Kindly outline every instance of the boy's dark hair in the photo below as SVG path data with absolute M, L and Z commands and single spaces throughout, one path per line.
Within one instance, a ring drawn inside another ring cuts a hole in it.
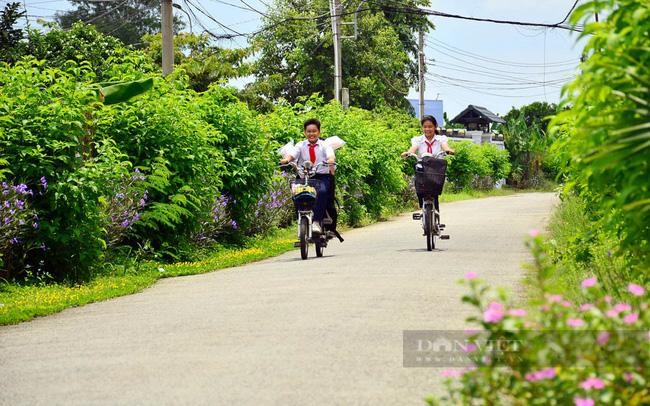
M 420 121 L 423 125 L 425 121 L 429 121 L 433 123 L 437 128 L 438 126 L 438 124 L 436 118 L 431 115 L 423 115 Z
M 304 123 L 303 127 L 304 131 L 309 125 L 315 125 L 318 129 L 319 131 L 321 128 L 321 124 L 319 120 L 315 118 L 310 118 L 312 119 L 307 119 Z

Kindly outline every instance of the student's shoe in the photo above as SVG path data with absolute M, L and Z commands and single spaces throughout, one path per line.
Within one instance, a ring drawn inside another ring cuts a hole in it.
M 315 222 L 313 223 L 312 224 L 312 233 L 317 234 L 321 234 L 322 232 L 321 228 L 319 223 Z

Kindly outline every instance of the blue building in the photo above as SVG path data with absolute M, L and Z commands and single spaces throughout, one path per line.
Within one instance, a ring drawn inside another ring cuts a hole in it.
M 443 120 L 443 100 L 424 100 L 424 115 L 431 115 L 435 117 L 438 123 L 438 126 L 442 127 L 446 126 Z M 419 99 L 407 99 L 412 106 L 415 112 L 416 117 L 419 118 Z

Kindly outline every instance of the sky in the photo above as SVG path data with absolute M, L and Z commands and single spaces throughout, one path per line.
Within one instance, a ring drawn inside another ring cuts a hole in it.
M 559 102 L 561 86 L 575 75 L 585 40 L 578 41 L 578 33 L 560 29 L 529 28 L 430 16 L 436 28 L 425 36 L 425 57 L 428 62 L 424 98 L 443 100 L 444 109 L 450 119 L 471 104 L 482 106 L 503 116 L 513 107 L 519 107 L 536 101 Z M 473 17 L 541 23 L 557 23 L 562 21 L 573 5 L 575 0 L 459 0 L 455 1 L 431 0 L 430 9 L 447 13 Z M 195 13 L 201 21 L 192 20 L 192 31 L 200 34 L 206 28 L 216 34 L 231 33 L 197 10 L 199 8 L 219 22 L 240 33 L 251 33 L 260 28 L 262 15 L 274 0 L 189 0 L 195 7 Z M 39 15 L 51 19 L 55 12 L 72 8 L 69 2 L 62 0 L 24 0 L 32 25 Z M 240 47 L 246 45 L 246 36 L 232 40 L 222 40 L 217 44 L 223 47 Z M 418 98 L 418 91 L 414 87 L 407 97 Z M 174 9 L 175 13 L 187 22 L 187 17 L 182 11 Z M 176 0 L 183 7 L 187 6 L 186 0 Z M 245 81 L 241 80 L 232 83 L 241 87 Z M 353 0 L 355 9 L 359 1 Z M 7 0 L 0 0 L 3 7 Z

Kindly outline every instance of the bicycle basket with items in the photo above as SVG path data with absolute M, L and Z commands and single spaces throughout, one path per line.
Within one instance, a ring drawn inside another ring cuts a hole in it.
M 444 185 L 447 162 L 445 159 L 439 159 L 431 157 L 425 157 L 415 165 L 415 187 L 418 194 L 425 197 L 429 197 L 442 194 Z
M 320 181 L 317 179 L 309 179 L 306 184 L 304 179 L 295 179 L 290 182 L 292 196 L 296 209 L 300 211 L 304 211 L 313 210 L 316 202 L 318 186 Z

